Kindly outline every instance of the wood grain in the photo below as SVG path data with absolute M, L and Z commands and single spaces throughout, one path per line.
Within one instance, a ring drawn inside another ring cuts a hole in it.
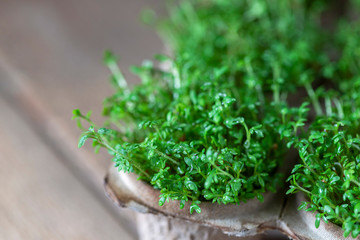
M 120 66 L 124 69 L 129 81 L 133 83 L 137 81 L 134 76 L 130 75 L 126 68 L 133 64 L 140 64 L 143 59 L 151 57 L 162 49 L 162 45 L 154 31 L 142 25 L 139 20 L 139 15 L 142 9 L 146 7 L 162 6 L 161 2 L 150 0 L 119 1 L 111 0 L 99 1 L 93 0 L 63 1 L 31 0 L 14 0 L 10 1 L 2 0 L 0 11 L 0 57 L 13 79 L 5 83 L 0 79 L 6 85 L 14 84 L 14 77 L 24 87 L 19 91 L 19 83 L 12 88 L 17 91 L 12 94 L 17 98 L 24 98 L 23 89 L 28 93 L 22 103 L 31 103 L 23 109 L 30 117 L 34 107 L 41 109 L 43 116 L 33 119 L 39 123 L 52 140 L 63 143 L 58 145 L 62 152 L 67 153 L 70 148 L 75 157 L 69 156 L 78 167 L 86 166 L 88 174 L 100 184 L 96 187 L 101 187 L 102 180 L 109 163 L 109 157 L 105 154 L 94 156 L 88 144 L 85 149 L 75 150 L 80 131 L 71 119 L 72 109 L 79 108 L 86 112 L 93 109 L 94 120 L 100 125 L 103 120 L 101 116 L 102 100 L 113 92 L 108 81 L 109 73 L 107 69 L 102 63 L 102 54 L 105 49 L 111 49 L 121 56 Z M 49 125 L 57 126 L 58 133 L 48 130 Z
M 2 129 L 0 141 L 1 181 L 7 185 L 2 189 L 4 197 L 0 198 L 0 239 L 105 239 L 112 239 L 118 235 L 124 238 L 135 235 L 132 212 L 114 208 L 104 195 L 102 184 L 105 172 L 111 162 L 107 154 L 94 155 L 89 145 L 82 149 L 77 149 L 77 140 L 80 132 L 71 118 L 72 109 L 79 108 L 85 111 L 94 110 L 94 120 L 101 123 L 101 101 L 112 92 L 108 81 L 109 73 L 102 63 L 102 52 L 106 49 L 112 49 L 121 56 L 121 67 L 126 69 L 129 65 L 141 63 L 142 58 L 149 58 L 163 46 L 152 30 L 141 25 L 139 18 L 140 11 L 147 6 L 160 6 L 161 2 L 150 0 L 117 1 L 113 0 L 98 1 L 94 0 L 64 1 L 46 0 L 0 0 L 0 96 L 1 100 L 0 115 L 2 126 L 13 126 L 13 131 Z M 28 141 L 34 145 L 22 142 L 23 146 L 16 148 L 14 144 L 7 143 L 10 133 L 16 141 Z M 61 202 L 65 201 L 65 206 L 74 201 L 81 205 L 81 198 L 86 204 L 76 209 L 75 204 L 68 208 L 60 207 Z M 3 108 L 12 109 L 15 117 L 2 117 L 8 114 Z M 45 185 L 54 173 L 58 180 Z M 19 127 L 11 122 L 13 118 L 21 119 Z M 31 167 L 34 161 L 39 161 L 39 167 Z M 48 237 L 51 232 L 61 235 L 57 237 Z M 128 77 L 130 82 L 136 82 L 135 78 Z M 78 235 L 75 228 L 79 228 Z M 29 129 L 23 132 L 22 128 Z M 33 135 L 28 135 L 29 130 Z
M 84 149 L 77 149 L 77 142 L 80 132 L 71 118 L 72 109 L 79 108 L 85 111 L 94 110 L 94 120 L 101 125 L 101 104 L 103 99 L 112 93 L 108 80 L 109 74 L 107 69 L 102 63 L 102 54 L 105 49 L 111 49 L 121 56 L 121 68 L 126 69 L 133 64 L 140 64 L 143 58 L 148 58 L 163 48 L 154 31 L 142 25 L 139 20 L 139 14 L 143 8 L 161 6 L 161 2 L 153 0 L 141 0 L 123 1 L 107 0 L 103 1 L 87 0 L 72 1 L 68 0 L 61 1 L 35 0 L 0 0 L 0 95 L 7 100 L 7 105 L 15 109 L 20 118 L 24 119 L 24 124 L 32 129 L 43 143 L 57 156 L 57 161 L 68 169 L 71 175 L 83 185 L 89 192 L 90 198 L 106 212 L 112 216 L 111 224 L 119 223 L 135 235 L 131 211 L 115 209 L 105 197 L 103 191 L 103 177 L 110 163 L 110 158 L 104 151 L 95 156 L 90 146 L 86 145 Z M 130 77 L 128 71 L 124 70 L 130 82 L 136 82 L 135 77 Z M 17 175 L 20 181 L 27 178 L 27 174 Z M 59 188 L 57 193 L 62 194 L 63 188 Z M 9 194 L 13 194 L 8 188 Z M 27 205 L 22 208 L 27 209 Z
M 133 239 L 104 209 L 98 201 L 82 185 L 62 163 L 58 158 L 26 123 L 22 118 L 6 104 L 4 100 L 0 98 L 0 107 L 1 111 L 0 124 L 0 175 L 1 188 L 0 211 L 0 239 L 120 239 Z

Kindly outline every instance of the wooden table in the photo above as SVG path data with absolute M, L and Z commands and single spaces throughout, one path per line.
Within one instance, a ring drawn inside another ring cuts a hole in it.
M 0 239 L 136 239 L 136 232 L 133 222 L 133 215 L 129 210 L 117 208 L 105 197 L 102 184 L 104 175 L 110 163 L 110 159 L 103 151 L 98 155 L 94 155 L 89 143 L 82 149 L 77 149 L 77 142 L 80 132 L 77 128 L 75 122 L 71 121 L 72 109 L 79 108 L 84 111 L 93 110 L 95 122 L 101 123 L 101 103 L 104 98 L 112 93 L 108 79 L 109 73 L 102 63 L 102 54 L 105 49 L 111 49 L 121 57 L 120 66 L 124 71 L 129 82 L 133 84 L 139 81 L 127 71 L 129 65 L 140 64 L 143 59 L 150 59 L 154 54 L 162 51 L 163 45 L 153 30 L 140 24 L 139 16 L 142 9 L 149 7 L 163 13 L 163 1 L 149 0 L 107 0 L 103 1 L 89 0 L 0 0 L 0 171 L 1 193 L 0 204 Z

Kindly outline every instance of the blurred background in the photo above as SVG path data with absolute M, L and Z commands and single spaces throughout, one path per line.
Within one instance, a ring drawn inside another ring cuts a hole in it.
M 103 190 L 103 179 L 111 163 L 108 155 L 102 151 L 96 156 L 88 143 L 83 149 L 76 148 L 80 131 L 71 119 L 73 109 L 78 108 L 85 112 L 93 110 L 93 120 L 101 125 L 102 100 L 112 92 L 108 79 L 110 74 L 102 62 L 103 50 L 110 49 L 120 57 L 120 66 L 129 82 L 134 85 L 138 80 L 126 70 L 130 65 L 141 64 L 142 60 L 151 58 L 155 54 L 164 51 L 164 46 L 154 30 L 143 25 L 140 20 L 140 14 L 143 9 L 150 8 L 161 14 L 165 13 L 164 1 L 148 0 L 106 0 L 102 1 L 88 0 L 0 0 L 0 170 L 1 192 L 0 205 L 0 239 L 137 239 L 133 214 L 130 210 L 116 208 L 106 197 Z M 264 236 L 256 239 L 271 239 Z

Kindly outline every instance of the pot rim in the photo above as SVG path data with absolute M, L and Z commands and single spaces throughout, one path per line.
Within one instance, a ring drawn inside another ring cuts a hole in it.
M 353 239 L 350 235 L 346 238 L 343 235 L 344 232 L 341 227 L 331 222 L 329 220 L 327 224 L 326 224 L 323 219 L 320 220 L 320 224 L 319 228 L 316 228 L 315 225 L 316 213 L 317 215 L 318 211 L 313 212 L 309 211 L 302 210 L 298 210 L 299 215 L 310 231 L 317 235 L 323 239 Z M 303 202 L 309 202 L 306 195 L 302 192 L 298 192 L 297 194 L 296 192 L 296 202 L 297 208 Z M 360 239 L 359 236 L 358 238 L 354 238 L 356 239 Z
M 178 218 L 208 226 L 218 228 L 231 235 L 242 236 L 248 236 L 255 235 L 269 229 L 284 230 L 279 226 L 284 224 L 278 219 L 283 207 L 284 196 L 281 192 L 275 193 L 268 192 L 264 194 L 264 201 L 261 202 L 256 199 L 251 199 L 245 203 L 221 205 L 217 203 L 207 202 L 203 202 L 199 205 L 202 211 L 201 214 L 193 213 L 189 214 L 190 203 L 186 202 L 184 209 L 179 209 L 179 201 L 174 200 L 167 202 L 162 206 L 158 205 L 160 191 L 155 189 L 146 182 L 137 180 L 137 174 L 118 172 L 116 168 L 111 167 L 105 179 L 105 189 L 109 198 L 120 206 L 130 208 L 138 212 L 145 213 L 159 214 L 170 217 Z

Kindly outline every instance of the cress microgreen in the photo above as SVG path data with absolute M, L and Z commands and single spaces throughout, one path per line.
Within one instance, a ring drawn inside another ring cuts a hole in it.
M 360 142 L 359 137 L 360 97 L 359 54 L 359 25 L 357 21 L 344 19 L 338 21 L 335 33 L 321 25 L 325 12 L 332 8 L 330 2 L 322 0 L 280 0 L 275 3 L 267 0 L 240 1 L 236 0 L 185 0 L 169 5 L 169 18 L 157 20 L 152 11 L 143 17 L 154 24 L 172 49 L 172 56 L 156 55 L 153 61 L 146 61 L 140 66 L 131 67 L 131 71 L 141 79 L 141 84 L 130 87 L 118 67 L 116 58 L 109 50 L 105 54 L 104 60 L 111 72 L 111 80 L 117 90 L 112 96 L 105 99 L 103 114 L 108 118 L 103 127 L 96 126 L 90 119 L 90 113 L 85 115 L 78 110 L 73 112 L 80 128 L 82 119 L 90 124 L 90 128 L 84 131 L 79 141 L 79 148 L 90 138 L 97 151 L 102 146 L 109 151 L 119 171 L 134 172 L 161 192 L 159 206 L 170 200 L 179 200 L 180 208 L 184 208 L 186 200 L 191 202 L 190 212 L 202 212 L 198 204 L 202 201 L 210 201 L 223 204 L 244 202 L 255 197 L 262 201 L 264 192 L 277 190 L 284 182 L 280 170 L 289 147 L 297 149 L 301 160 L 294 168 L 289 179 L 291 183 L 289 193 L 304 191 L 310 201 L 302 204 L 300 208 L 318 212 L 315 223 L 318 227 L 321 218 L 343 226 L 346 235 L 358 236 L 360 230 L 359 225 L 360 207 L 359 192 Z
M 321 218 L 326 223 L 330 221 L 342 227 L 345 237 L 351 235 L 355 239 L 360 233 L 360 140 L 360 72 L 359 60 L 360 40 L 360 20 L 343 18 L 337 24 L 333 39 L 327 44 L 337 54 L 330 63 L 323 66 L 325 75 L 333 84 L 330 88 L 324 84 L 314 91 L 317 100 L 322 103 L 323 110 L 319 113 L 304 133 L 292 138 L 293 146 L 299 151 L 300 161 L 293 169 L 291 175 L 288 179 L 291 185 L 287 193 L 303 192 L 307 197 L 306 201 L 302 203 L 299 209 L 313 212 L 317 210 L 315 225 L 318 229 Z M 352 1 L 350 7 L 354 9 L 359 8 L 358 1 Z

